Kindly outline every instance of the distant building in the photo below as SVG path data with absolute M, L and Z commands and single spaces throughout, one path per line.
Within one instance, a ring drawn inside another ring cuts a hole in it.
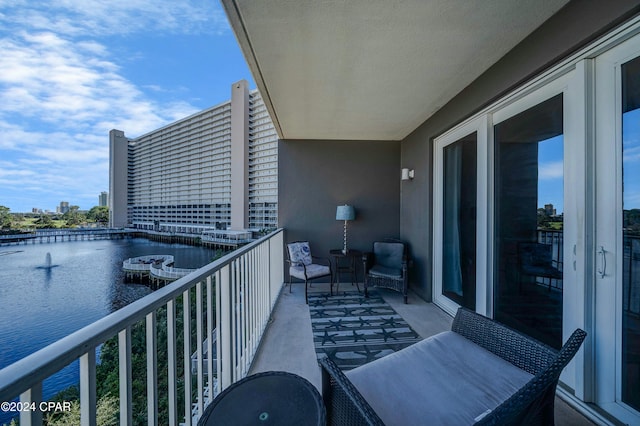
M 63 214 L 68 212 L 69 210 L 69 202 L 65 201 L 61 201 L 59 206 L 57 210 L 58 213 Z
M 102 207 L 104 206 L 108 206 L 108 192 L 104 191 L 100 193 L 100 194 L 98 197 L 99 201 L 98 206 Z
M 554 204 L 545 204 L 544 207 L 545 214 L 548 216 L 556 216 L 556 210 L 553 205 Z
M 169 232 L 188 232 L 199 233 L 218 229 L 241 230 L 277 227 L 277 134 L 258 90 L 249 91 L 247 81 L 242 80 L 232 85 L 231 100 L 200 112 L 134 139 L 127 138 L 122 130 L 110 130 L 110 186 L 109 190 L 110 226 Z

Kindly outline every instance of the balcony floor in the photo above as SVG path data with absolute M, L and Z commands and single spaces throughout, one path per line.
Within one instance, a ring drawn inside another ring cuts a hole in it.
M 310 314 L 304 299 L 304 285 L 294 283 L 290 294 L 288 285 L 284 287 L 273 313 L 272 319 L 251 369 L 250 374 L 268 371 L 287 371 L 304 377 L 321 390 L 321 377 L 315 353 Z M 410 325 L 421 337 L 425 338 L 451 328 L 452 318 L 434 304 L 426 302 L 410 292 L 408 304 L 404 305 L 401 294 L 395 292 L 379 289 L 381 295 Z M 588 425 L 593 424 L 562 400 L 556 396 L 555 412 L 557 425 Z M 328 284 L 314 284 L 309 292 L 329 292 Z M 341 289 L 348 289 L 352 284 L 341 284 Z

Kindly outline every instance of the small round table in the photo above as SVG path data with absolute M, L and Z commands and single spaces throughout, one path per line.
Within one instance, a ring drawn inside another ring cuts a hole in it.
M 336 293 L 339 291 L 340 277 L 340 272 L 347 272 L 351 274 L 352 286 L 355 282 L 358 291 L 360 291 L 359 285 L 357 279 L 357 264 L 356 259 L 361 259 L 363 253 L 358 250 L 349 249 L 345 254 L 342 249 L 330 249 L 330 255 L 333 259 L 335 265 L 336 277 L 335 275 Z M 347 259 L 347 264 L 340 266 L 340 260 L 344 258 Z
M 316 425 L 321 426 L 326 424 L 326 412 L 321 395 L 315 387 L 305 379 L 297 375 L 285 372 L 266 372 L 249 376 L 233 384 L 216 397 L 206 409 L 198 422 L 198 426 L 211 425 Z

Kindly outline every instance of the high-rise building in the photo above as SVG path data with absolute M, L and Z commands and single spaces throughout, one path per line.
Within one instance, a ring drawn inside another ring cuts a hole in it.
M 104 207 L 102 206 L 108 206 L 108 194 L 106 191 L 102 191 L 98 197 L 98 206 Z
M 65 201 L 61 201 L 59 207 L 59 213 L 63 214 L 68 212 L 69 210 L 69 202 Z
M 231 85 L 231 99 L 218 105 L 131 140 L 120 130 L 110 131 L 110 186 L 109 190 L 110 226 L 170 232 L 201 232 L 217 229 L 239 230 L 277 227 L 277 134 L 259 92 L 255 90 L 249 91 L 247 81 L 242 80 Z

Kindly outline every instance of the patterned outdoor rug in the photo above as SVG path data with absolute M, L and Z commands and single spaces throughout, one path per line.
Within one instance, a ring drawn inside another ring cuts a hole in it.
M 342 292 L 338 295 L 331 296 L 327 294 L 309 295 L 309 305 L 316 352 L 318 359 L 328 356 L 343 370 L 349 370 L 404 348 L 421 340 L 420 336 L 407 324 L 405 320 L 392 309 L 376 291 L 369 291 L 369 298 L 365 298 L 363 294 L 352 292 Z

